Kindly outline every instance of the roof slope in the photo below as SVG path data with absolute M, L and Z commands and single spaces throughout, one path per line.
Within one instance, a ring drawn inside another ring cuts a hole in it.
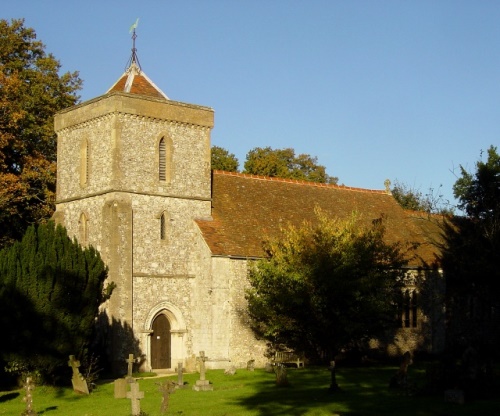
M 123 92 L 165 99 L 169 99 L 147 76 L 133 60 L 129 68 L 124 73 L 106 93 L 115 92 Z
M 298 226 L 305 221 L 315 221 L 314 210 L 316 206 L 332 217 L 348 218 L 353 211 L 357 211 L 364 222 L 369 223 L 382 215 L 386 216 L 387 242 L 405 241 L 426 243 L 422 240 L 421 231 L 390 194 L 381 190 L 370 190 L 333 185 L 233 173 L 218 171 L 214 171 L 212 185 L 212 220 L 197 220 L 201 232 L 213 255 L 243 257 L 264 257 L 263 241 L 278 236 L 282 227 L 291 224 Z M 425 252 L 425 260 L 434 259 L 433 253 Z

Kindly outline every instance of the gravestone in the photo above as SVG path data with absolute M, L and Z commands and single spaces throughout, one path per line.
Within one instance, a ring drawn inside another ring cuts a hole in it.
M 117 399 L 127 398 L 128 384 L 129 384 L 127 379 L 125 378 L 119 378 L 121 379 L 116 379 L 114 382 L 114 398 Z
M 236 368 L 235 366 L 231 366 L 225 370 L 224 373 L 226 375 L 231 375 L 231 376 L 236 374 Z
M 25 396 L 23 399 L 24 402 L 26 402 L 26 407 L 25 411 L 20 415 L 22 416 L 32 416 L 37 415 L 37 414 L 33 408 L 33 399 L 32 394 L 35 387 L 35 385 L 33 382 L 31 377 L 27 377 L 24 386 L 25 392 Z
M 200 379 L 196 381 L 195 385 L 193 386 L 193 390 L 200 391 L 209 391 L 213 390 L 213 386 L 211 385 L 210 385 L 209 381 L 205 379 L 205 361 L 209 360 L 208 359 L 205 355 L 204 351 L 200 351 L 200 356 L 196 358 L 200 365 Z
M 166 413 L 168 408 L 170 395 L 175 392 L 176 388 L 177 388 L 176 383 L 170 380 L 166 380 L 162 383 L 156 383 L 159 387 L 158 389 L 162 395 L 162 400 L 160 409 L 160 413 L 162 414 Z M 182 368 L 182 363 L 180 363 L 181 365 L 181 370 Z
M 144 396 L 144 392 L 140 391 L 139 385 L 138 382 L 134 381 L 133 383 L 129 383 L 131 389 L 128 393 L 127 391 L 127 396 L 131 401 L 131 407 L 132 413 L 131 411 L 132 416 L 136 416 L 140 415 L 141 412 L 140 407 L 140 400 L 145 397 Z
M 175 386 L 176 389 L 180 389 L 184 388 L 183 373 L 183 364 L 182 362 L 178 362 L 177 371 L 177 382 Z
M 72 369 L 72 385 L 75 392 L 88 395 L 89 393 L 87 382 L 79 371 L 80 363 L 78 360 L 76 360 L 74 355 L 70 355 L 69 358 L 68 364 Z
M 410 352 L 406 351 L 403 355 L 399 370 L 390 380 L 390 387 L 392 388 L 405 387 L 407 384 L 408 367 L 413 363 Z
M 339 390 L 340 390 L 340 388 L 336 380 L 336 364 L 334 360 L 330 361 L 330 365 L 328 368 L 331 374 L 331 380 L 329 390 L 331 392 L 335 392 Z
M 282 387 L 288 386 L 289 384 L 287 376 L 287 371 L 286 366 L 280 363 L 279 363 L 274 366 L 274 370 L 276 377 L 276 385 Z
M 134 378 L 132 377 L 133 371 L 134 355 L 129 353 L 129 357 L 126 361 L 128 365 L 127 368 L 127 375 L 122 378 L 114 380 L 114 398 L 116 399 L 127 398 L 128 385 L 135 382 Z
M 254 371 L 255 367 L 255 361 L 256 360 L 252 359 L 247 362 L 247 370 L 250 371 Z
M 129 354 L 129 356 L 127 360 L 126 360 L 128 364 L 127 374 L 127 378 L 129 379 L 132 378 L 133 370 L 134 359 L 134 355 L 133 354 Z
M 444 401 L 450 403 L 454 403 L 458 404 L 463 405 L 465 401 L 464 398 L 464 392 L 463 390 L 453 389 L 449 389 L 444 392 Z

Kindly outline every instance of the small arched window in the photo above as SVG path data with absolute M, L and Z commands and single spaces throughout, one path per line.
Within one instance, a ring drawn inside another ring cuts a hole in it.
M 168 238 L 169 231 L 171 219 L 168 213 L 164 211 L 165 212 L 162 212 L 159 218 L 160 220 L 160 239 L 165 242 Z
M 158 175 L 159 181 L 165 182 L 169 182 L 171 181 L 173 166 L 172 159 L 173 161 L 173 143 L 170 138 L 162 137 L 159 142 L 158 147 Z
M 162 137 L 159 143 L 159 180 L 162 181 L 166 181 L 166 145 L 165 138 Z
M 81 213 L 79 220 L 79 241 L 82 246 L 83 246 L 87 245 L 88 241 L 88 219 L 85 213 Z
M 89 144 L 87 139 L 85 139 L 81 142 L 80 149 L 80 185 L 85 187 L 88 183 L 89 171 Z

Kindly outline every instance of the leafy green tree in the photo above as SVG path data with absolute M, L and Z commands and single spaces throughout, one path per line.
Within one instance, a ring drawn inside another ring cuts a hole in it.
M 304 352 L 309 359 L 326 361 L 331 360 L 342 350 L 354 348 L 384 330 L 395 325 L 402 283 L 402 267 L 406 264 L 402 248 L 397 244 L 388 244 L 384 242 L 385 231 L 382 217 L 369 225 L 363 225 L 356 214 L 345 220 L 328 218 L 319 211 L 317 224 L 305 224 L 299 228 L 291 227 L 284 229 L 281 238 L 269 242 L 266 249 L 269 258 L 258 261 L 249 273 L 250 288 L 247 292 L 248 309 L 252 327 L 257 336 L 266 340 L 274 348 L 281 346 Z
M 1 358 L 15 371 L 24 372 L 36 371 L 47 378 L 54 377 L 59 369 L 66 369 L 68 356 L 72 354 L 82 357 L 91 342 L 99 307 L 109 296 L 114 284 L 104 287 L 107 270 L 97 251 L 91 247 L 83 248 L 76 241 L 69 238 L 64 228 L 50 221 L 45 224 L 29 227 L 21 241 L 0 251 L 0 321 L 4 334 L 0 349 Z
M 453 214 L 453 210 L 450 206 L 449 201 L 444 201 L 442 195 L 436 193 L 434 189 L 430 188 L 428 194 L 423 194 L 420 190 L 412 188 L 400 182 L 396 181 L 391 191 L 392 194 L 401 207 L 408 210 L 419 211 L 430 213 L 437 213 L 451 215 Z
M 473 173 L 460 166 L 461 174 L 453 188 L 455 197 L 459 200 L 459 208 L 466 213 L 465 217 L 452 217 L 446 225 L 445 232 L 446 243 L 443 249 L 443 266 L 445 271 L 447 286 L 449 321 L 449 331 L 447 339 L 457 348 L 465 348 L 473 346 L 484 351 L 484 355 L 495 354 L 500 340 L 500 303 L 498 294 L 500 290 L 500 158 L 496 147 L 491 146 L 487 152 L 487 161 L 478 160 Z
M 306 154 L 295 155 L 295 151 L 291 148 L 279 149 L 272 149 L 271 147 L 261 148 L 257 147 L 249 151 L 244 166 L 244 173 L 266 176 L 303 180 L 322 183 L 328 183 L 337 184 L 338 178 L 327 175 L 325 167 L 317 163 L 317 158 Z
M 213 170 L 220 170 L 230 172 L 238 172 L 239 162 L 235 155 L 231 153 L 227 150 L 221 147 L 217 146 L 212 146 L 211 153 L 211 166 Z
M 45 53 L 45 45 L 37 39 L 34 29 L 25 28 L 23 19 L 0 20 L 0 25 L 0 247 L 22 236 L 28 225 L 50 218 L 54 209 L 56 170 L 56 136 L 53 129 L 53 117 L 56 112 L 75 104 L 79 98 L 76 93 L 82 85 L 77 72 L 59 74 L 61 66 L 52 54 Z

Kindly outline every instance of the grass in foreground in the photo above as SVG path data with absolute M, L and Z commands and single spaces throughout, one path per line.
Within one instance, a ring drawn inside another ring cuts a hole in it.
M 339 368 L 337 376 L 341 391 L 329 394 L 330 372 L 324 368 L 289 369 L 290 387 L 276 387 L 274 374 L 259 369 L 253 372 L 241 369 L 233 376 L 224 375 L 222 370 L 207 371 L 207 377 L 213 384 L 214 390 L 209 392 L 197 392 L 190 389 L 198 378 L 198 374 L 188 374 L 183 377 L 189 388 L 176 391 L 170 398 L 170 405 L 166 415 L 201 416 L 266 415 L 291 416 L 295 415 L 320 416 L 324 415 L 359 416 L 460 416 L 471 415 L 500 416 L 500 398 L 488 401 L 476 401 L 460 405 L 444 403 L 443 396 L 435 397 L 408 396 L 388 388 L 388 383 L 397 368 L 391 367 L 373 367 L 369 368 Z M 112 381 L 100 383 L 95 391 L 89 396 L 77 395 L 69 388 L 36 387 L 34 394 L 34 407 L 38 415 L 53 416 L 128 416 L 131 412 L 130 399 L 113 399 L 114 387 Z M 140 390 L 146 394 L 141 403 L 141 409 L 150 416 L 160 415 L 161 394 L 156 383 L 160 383 L 166 378 L 139 378 Z M 25 408 L 23 389 L 10 392 L 0 392 L 0 415 L 21 415 Z M 422 371 L 410 370 L 410 377 L 417 382 L 422 375 Z

